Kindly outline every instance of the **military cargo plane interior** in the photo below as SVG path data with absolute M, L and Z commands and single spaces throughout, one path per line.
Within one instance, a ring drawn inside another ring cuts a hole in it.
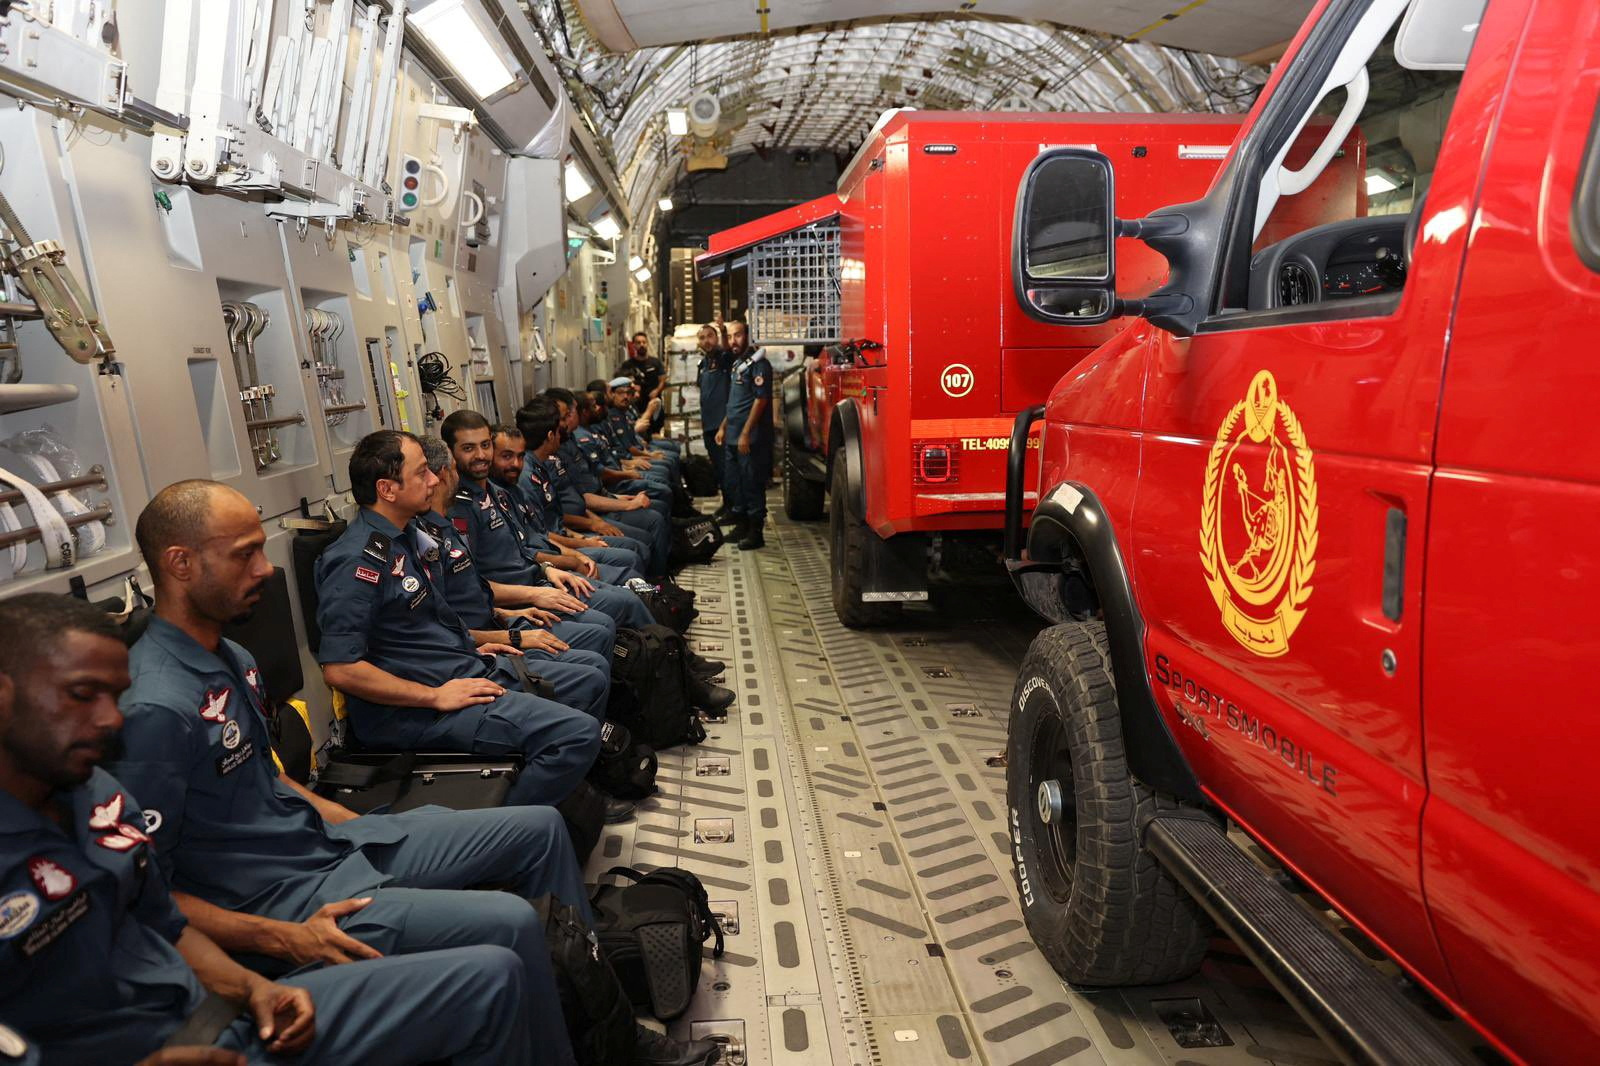
M 1586 352 L 1600 314 L 1600 6 L 1571 0 L 0 0 L 0 1066 L 244 1064 L 538 1066 L 1371 1066 L 1591 1062 L 1600 1043 L 1600 840 L 1580 814 L 1599 724 L 1582 695 L 1600 646 L 1599 459 L 1586 416 L 1600 373 Z

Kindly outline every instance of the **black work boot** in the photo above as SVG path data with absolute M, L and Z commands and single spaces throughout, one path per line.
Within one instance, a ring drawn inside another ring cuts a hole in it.
M 726 506 L 713 516 L 719 525 L 736 525 L 744 523 L 746 520 L 744 516 L 736 512 L 732 511 L 730 507 Z
M 730 520 L 732 515 L 731 506 L 725 503 L 711 515 L 712 520 L 720 525 Z
M 604 824 L 611 825 L 627 822 L 633 818 L 636 804 L 631 801 L 605 796 Z
M 720 1061 L 723 1047 L 720 1043 L 710 1040 L 677 1041 L 636 1021 L 636 1033 L 633 1063 L 637 1066 L 713 1066 Z
M 735 701 L 735 693 L 730 689 L 712 683 L 701 677 L 691 675 L 690 695 L 693 706 L 714 716 L 723 712 Z
M 763 548 L 765 544 L 762 525 L 756 525 L 747 529 L 737 545 L 740 550 L 757 550 Z
M 725 532 L 724 536 L 725 542 L 736 543 L 748 534 L 748 520 L 743 516 L 735 516 L 735 521 Z
M 689 666 L 692 673 L 709 681 L 722 675 L 726 670 L 726 664 L 697 654 L 691 650 L 688 657 Z

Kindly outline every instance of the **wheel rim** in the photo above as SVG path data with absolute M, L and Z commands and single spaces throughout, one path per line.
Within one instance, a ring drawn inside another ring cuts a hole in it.
M 1071 893 L 1076 855 L 1077 822 L 1070 751 L 1062 724 L 1057 714 L 1042 716 L 1035 730 L 1028 752 L 1028 803 L 1037 853 L 1038 878 L 1054 901 L 1065 903 Z

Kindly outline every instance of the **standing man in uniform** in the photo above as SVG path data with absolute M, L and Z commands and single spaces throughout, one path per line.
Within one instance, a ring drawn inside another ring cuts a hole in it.
M 733 360 L 728 408 L 716 440 L 727 447 L 727 460 L 735 472 L 731 482 L 735 491 L 731 512 L 735 521 L 728 538 L 741 537 L 737 546 L 743 551 L 764 548 L 764 525 L 766 514 L 766 491 L 773 464 L 773 426 L 771 418 L 772 370 L 763 350 L 750 348 L 745 322 L 735 321 L 729 325 L 730 352 Z
M 508 804 L 555 804 L 567 797 L 590 770 L 600 747 L 600 723 L 590 714 L 519 690 L 517 671 L 494 654 L 516 650 L 495 644 L 477 648 L 460 619 L 433 587 L 426 570 L 438 558 L 439 544 L 416 524 L 415 516 L 428 509 L 437 480 L 429 470 L 419 441 L 410 434 L 383 429 L 359 441 L 349 461 L 352 493 L 362 508 L 343 536 L 323 552 L 317 566 L 318 622 L 322 637 L 317 653 L 326 683 L 347 696 L 348 722 L 364 746 L 393 750 L 437 750 L 524 755 L 525 765 L 508 795 Z
M 697 340 L 700 357 L 697 373 L 703 440 L 714 469 L 717 483 L 723 490 L 723 506 L 711 517 L 719 523 L 730 514 L 732 497 L 727 484 L 726 449 L 718 443 L 717 436 L 725 417 L 731 381 L 730 372 L 732 359 L 727 347 L 726 328 L 718 311 L 714 325 L 703 325 L 698 332 Z
M 374 1062 L 414 1064 L 447 1059 L 463 1066 L 572 1062 L 565 1040 L 550 1040 L 537 1058 L 529 1043 L 523 962 L 505 947 L 470 947 L 351 963 L 272 981 L 241 967 L 187 920 L 171 899 L 148 833 L 153 819 L 121 782 L 97 766 L 114 744 L 124 721 L 115 701 L 129 685 L 128 654 L 118 629 L 103 611 L 71 597 L 27 593 L 0 606 L 0 775 L 0 905 L 7 935 L 0 942 L 0 1015 L 22 1031 L 7 1042 L 55 1066 L 101 1066 L 108 1063 L 294 1063 L 311 1066 Z M 192 1028 L 180 1044 L 220 1049 L 215 1053 L 160 1051 L 192 1017 Z

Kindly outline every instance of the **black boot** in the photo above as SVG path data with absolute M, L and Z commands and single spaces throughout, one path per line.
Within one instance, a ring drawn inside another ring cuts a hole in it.
M 711 1066 L 720 1061 L 723 1045 L 711 1040 L 677 1041 L 636 1021 L 636 1034 L 633 1063 L 637 1066 Z
M 746 520 L 744 516 L 733 511 L 726 506 L 714 516 L 718 525 L 737 525 L 745 522 Z
M 755 550 L 763 548 L 765 543 L 763 529 L 761 525 L 757 525 L 747 529 L 737 545 L 740 550 Z
M 690 650 L 688 660 L 691 672 L 697 676 L 709 681 L 722 675 L 726 670 L 726 664 L 697 654 Z
M 748 523 L 744 516 L 735 516 L 735 521 L 729 528 L 724 531 L 724 538 L 726 543 L 738 543 L 748 532 Z
M 713 715 L 723 713 L 735 700 L 735 694 L 732 690 L 722 686 L 713 684 L 705 679 L 697 676 L 691 676 L 690 695 L 693 707 Z
M 626 822 L 633 818 L 636 805 L 634 802 L 606 796 L 605 803 L 604 824 L 611 825 Z
M 712 520 L 720 525 L 731 519 L 732 512 L 730 505 L 724 503 L 720 508 L 711 515 Z

